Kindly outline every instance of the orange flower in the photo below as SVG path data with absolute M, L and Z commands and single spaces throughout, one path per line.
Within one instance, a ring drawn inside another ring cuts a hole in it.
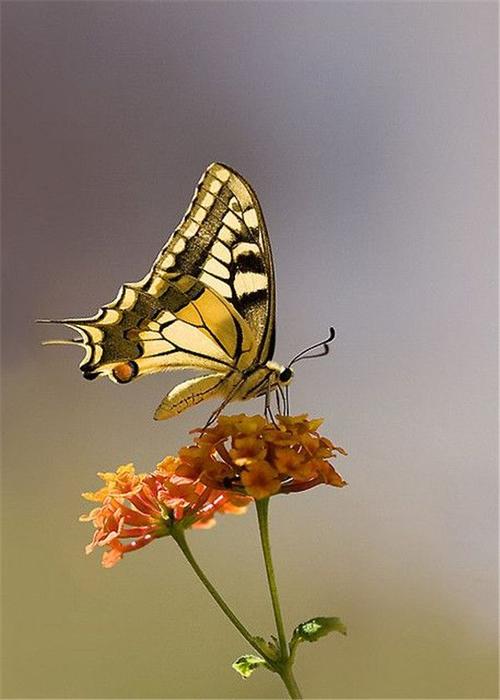
M 264 460 L 254 460 L 251 464 L 251 468 L 242 471 L 241 476 L 241 481 L 244 486 L 247 493 L 256 499 L 265 498 L 278 492 L 281 487 L 281 481 L 276 469 Z
M 180 448 L 178 455 L 182 468 L 177 471 L 180 475 L 196 480 L 208 465 L 212 458 L 211 455 L 213 449 L 212 445 L 202 444 L 199 446 L 194 445 Z
M 118 468 L 116 472 L 99 473 L 100 478 L 105 481 L 105 486 L 98 491 L 82 494 L 88 500 L 100 502 L 100 506 L 79 518 L 85 522 L 92 521 L 95 528 L 93 540 L 85 549 L 89 554 L 97 547 L 106 547 L 101 563 L 107 568 L 113 566 L 128 552 L 140 549 L 159 537 L 170 535 L 173 527 L 192 528 L 208 528 L 215 524 L 214 516 L 217 512 L 239 513 L 244 511 L 249 499 L 229 491 L 213 490 L 200 482 L 180 476 L 176 472 L 180 465 L 180 459 L 167 456 L 152 474 L 136 474 L 133 465 L 129 464 Z
M 226 435 L 232 435 L 236 434 L 247 435 L 254 435 L 259 433 L 263 430 L 267 423 L 266 419 L 262 416 L 258 415 L 252 416 L 248 416 L 245 414 L 239 414 L 232 416 L 219 416 L 218 421 L 218 425 L 223 431 L 226 430 Z
M 287 476 L 291 476 L 300 479 L 307 479 L 310 475 L 310 470 L 309 463 L 304 455 L 290 447 L 279 447 L 274 450 L 274 462 L 279 473 Z
M 179 452 L 180 465 L 176 474 L 196 478 L 209 487 L 246 494 L 256 499 L 265 498 L 279 492 L 288 493 L 307 489 L 322 483 L 339 487 L 347 485 L 328 460 L 346 452 L 318 433 L 322 419 L 309 419 L 306 414 L 295 416 L 277 416 L 277 423 L 269 422 L 262 416 L 249 416 L 240 414 L 233 416 L 220 416 L 215 425 L 202 431 L 192 431 L 200 433 L 191 447 L 182 448 Z
M 307 414 L 301 414 L 297 416 L 277 416 L 278 421 L 285 429 L 298 434 L 308 433 L 313 433 L 324 423 L 322 418 L 308 420 Z
M 263 439 L 253 436 L 243 437 L 235 437 L 232 442 L 233 446 L 229 453 L 236 465 L 241 466 L 246 464 L 250 464 L 254 461 L 263 459 L 266 454 L 266 446 Z
M 193 445 L 181 448 L 177 457 L 165 457 L 152 473 L 136 473 L 132 464 L 120 466 L 115 472 L 99 472 L 104 485 L 100 490 L 82 494 L 86 499 L 101 504 L 89 513 L 81 516 L 80 521 L 93 522 L 95 531 L 92 541 L 86 548 L 88 554 L 98 547 L 104 547 L 103 566 L 110 567 L 117 563 L 125 553 L 144 547 L 155 539 L 172 534 L 174 528 L 206 528 L 214 526 L 216 513 L 242 513 L 251 499 L 262 499 L 278 493 L 298 492 L 323 484 L 341 487 L 347 484 L 328 460 L 346 452 L 318 433 L 322 419 L 309 419 L 306 414 L 295 416 L 277 416 L 277 423 L 267 421 L 264 417 L 240 415 L 221 416 L 213 427 L 192 432 L 199 433 Z

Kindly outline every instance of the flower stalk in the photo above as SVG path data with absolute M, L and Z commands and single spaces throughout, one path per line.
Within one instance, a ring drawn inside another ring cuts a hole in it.
M 180 527 L 172 528 L 171 535 L 200 581 L 226 616 L 243 637 L 264 660 L 269 669 L 280 676 L 292 700 L 300 700 L 302 696 L 292 672 L 293 659 L 290 653 L 286 640 L 271 556 L 268 528 L 268 499 L 256 502 L 257 510 L 259 517 L 259 524 L 268 580 L 278 632 L 280 645 L 280 659 L 272 659 L 234 613 L 202 570 L 195 558 L 187 542 L 184 529 Z
M 303 697 L 295 679 L 292 671 L 292 667 L 291 663 L 286 663 L 283 667 L 280 675 L 285 686 L 290 696 L 291 700 L 301 700 Z
M 267 658 L 260 647 L 256 642 L 251 634 L 234 613 L 221 596 L 205 574 L 197 562 L 187 542 L 183 528 L 173 528 L 172 536 L 178 546 L 186 559 L 201 582 L 223 612 L 240 633 L 253 648 L 261 655 L 265 658 L 266 662 L 272 661 Z
M 256 501 L 256 506 L 261 544 L 264 558 L 267 578 L 273 609 L 278 636 L 281 656 L 282 660 L 286 659 L 288 655 L 287 643 L 285 634 L 283 621 L 271 553 L 268 522 L 269 497 Z
M 271 598 L 278 637 L 280 650 L 280 663 L 277 670 L 289 692 L 290 698 L 295 699 L 303 698 L 293 675 L 292 668 L 293 661 L 286 638 L 278 591 L 272 558 L 269 534 L 269 522 L 268 518 L 269 506 L 269 497 L 255 502 L 256 506 L 261 544 L 263 553 L 269 590 Z

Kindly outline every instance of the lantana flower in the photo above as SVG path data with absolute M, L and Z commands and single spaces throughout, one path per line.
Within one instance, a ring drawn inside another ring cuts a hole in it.
M 346 451 L 318 433 L 322 419 L 309 419 L 306 414 L 295 416 L 276 416 L 276 422 L 269 422 L 263 416 L 232 415 L 220 416 L 213 427 L 192 431 L 198 434 L 191 446 L 181 448 L 176 457 L 167 457 L 150 473 L 136 473 L 133 464 L 121 465 L 115 472 L 98 472 L 105 485 L 99 490 L 82 494 L 85 499 L 101 504 L 79 519 L 94 524 L 95 530 L 92 542 L 85 548 L 88 554 L 98 547 L 106 548 L 101 561 L 105 568 L 113 567 L 127 552 L 138 550 L 158 538 L 172 534 L 172 528 L 209 528 L 215 524 L 214 515 L 218 513 L 242 513 L 251 499 L 264 499 L 276 494 L 302 491 L 321 484 L 343 487 L 347 484 L 329 461 Z
M 241 414 L 232 416 L 220 416 L 215 426 L 193 432 L 199 433 L 192 446 L 181 448 L 178 455 L 179 465 L 176 469 L 176 474 L 197 480 L 209 487 L 217 489 L 228 489 L 258 499 L 265 498 L 278 493 L 288 493 L 306 490 L 322 483 L 342 488 L 346 483 L 330 462 L 339 454 L 347 454 L 343 448 L 335 445 L 327 438 L 321 436 L 318 431 L 323 419 L 309 419 L 307 414 L 295 416 L 276 416 L 276 422 L 269 422 L 262 416 L 250 416 Z
M 250 499 L 235 493 L 213 489 L 199 481 L 176 475 L 176 469 L 181 465 L 178 458 L 168 457 L 158 464 L 154 472 L 137 474 L 132 464 L 120 466 L 115 472 L 102 472 L 97 475 L 106 483 L 99 491 L 81 494 L 87 499 L 101 504 L 79 519 L 93 522 L 95 529 L 93 540 L 86 548 L 87 555 L 97 547 L 105 547 L 102 563 L 105 568 L 113 567 L 127 552 L 138 550 L 158 538 L 172 534 L 172 527 L 189 528 L 210 528 L 215 524 L 214 515 L 218 513 L 243 513 Z

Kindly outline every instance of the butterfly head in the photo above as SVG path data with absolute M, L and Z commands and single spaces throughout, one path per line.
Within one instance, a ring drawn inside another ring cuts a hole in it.
M 294 373 L 292 365 L 297 362 L 304 359 L 310 359 L 327 355 L 329 351 L 329 345 L 333 340 L 335 336 L 335 329 L 331 327 L 327 338 L 306 348 L 293 357 L 291 361 L 285 366 L 279 364 L 273 361 L 268 361 L 265 367 L 273 373 L 273 384 L 285 387 L 289 385 L 293 379 Z M 311 352 L 318 349 L 318 352 Z
M 278 384 L 282 386 L 288 386 L 291 382 L 294 376 L 294 372 L 292 368 L 288 366 L 284 366 L 272 361 L 268 361 L 266 365 L 267 369 L 271 370 L 274 375 L 274 381 Z

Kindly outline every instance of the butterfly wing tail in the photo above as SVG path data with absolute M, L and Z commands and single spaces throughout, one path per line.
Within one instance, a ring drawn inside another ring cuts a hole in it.
M 154 416 L 154 420 L 163 420 L 179 414 L 188 408 L 208 399 L 224 393 L 224 385 L 227 379 L 227 375 L 220 373 L 214 373 L 185 381 L 175 387 L 162 401 L 156 410 Z

